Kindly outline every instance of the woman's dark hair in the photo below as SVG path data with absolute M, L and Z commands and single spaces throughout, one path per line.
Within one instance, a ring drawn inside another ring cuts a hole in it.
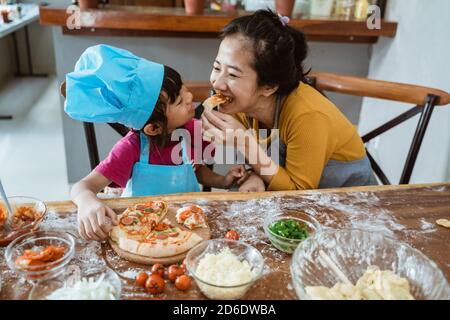
M 231 21 L 222 31 L 221 38 L 239 34 L 247 38 L 252 41 L 254 56 L 253 67 L 257 74 L 258 78 L 258 85 L 278 85 L 279 87 L 277 94 L 282 96 L 290 94 L 298 86 L 301 81 L 305 81 L 305 77 L 309 72 L 305 72 L 303 63 L 307 55 L 308 49 L 304 34 L 288 25 L 284 25 L 280 20 L 279 16 L 272 11 L 268 9 L 266 10 L 258 10 L 254 14 L 237 18 Z
M 144 127 L 149 124 L 155 124 L 162 128 L 162 134 L 152 137 L 152 141 L 158 146 L 162 147 L 166 145 L 169 139 L 167 123 L 166 109 L 168 104 L 175 102 L 180 93 L 183 83 L 180 74 L 176 71 L 170 67 L 164 65 L 164 76 L 163 80 L 160 94 L 155 106 L 154 110 Z

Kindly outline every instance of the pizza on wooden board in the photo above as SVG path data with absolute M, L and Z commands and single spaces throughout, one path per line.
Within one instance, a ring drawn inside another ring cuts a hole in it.
M 119 225 L 113 228 L 111 232 L 111 238 L 117 245 L 121 249 L 131 253 L 147 257 L 156 258 L 169 257 L 184 253 L 203 240 L 200 236 L 191 231 L 185 230 L 173 225 L 169 220 L 164 218 L 168 208 L 168 204 L 163 201 L 153 201 L 126 209 L 122 214 L 118 216 L 119 221 Z M 156 210 L 155 211 L 145 210 L 146 206 Z

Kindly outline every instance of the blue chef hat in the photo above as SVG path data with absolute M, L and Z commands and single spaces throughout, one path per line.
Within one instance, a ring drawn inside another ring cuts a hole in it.
M 75 65 L 75 71 L 66 75 L 66 93 L 65 112 L 74 119 L 87 122 L 112 123 L 119 123 L 135 129 L 142 129 L 152 113 L 159 96 L 164 75 L 164 66 L 136 56 L 129 51 L 105 45 L 98 45 L 87 48 Z

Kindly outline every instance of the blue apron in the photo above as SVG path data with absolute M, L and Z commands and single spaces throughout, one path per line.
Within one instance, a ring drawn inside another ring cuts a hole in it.
M 150 147 L 147 136 L 141 132 L 140 135 L 140 161 L 134 164 L 131 178 L 130 178 L 122 195 L 124 197 L 166 194 L 192 192 L 197 192 L 201 190 L 193 168 L 189 161 L 187 154 L 185 139 L 182 139 L 182 156 L 183 164 L 179 165 L 153 165 L 149 163 Z

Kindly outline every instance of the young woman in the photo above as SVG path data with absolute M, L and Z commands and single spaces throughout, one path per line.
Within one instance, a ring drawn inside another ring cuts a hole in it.
M 279 16 L 269 10 L 260 10 L 249 16 L 239 17 L 223 28 L 222 39 L 210 78 L 213 88 L 233 100 L 221 107 L 220 111 L 205 111 L 202 117 L 202 123 L 206 136 L 227 145 L 235 145 L 244 156 L 254 172 L 250 178 L 240 187 L 240 191 L 285 190 L 324 188 L 377 184 L 374 176 L 362 141 L 355 128 L 335 105 L 306 83 L 305 78 L 304 61 L 307 55 L 307 45 L 303 34 L 289 26 L 287 18 Z M 276 152 L 269 152 L 261 146 L 258 134 L 248 135 L 248 129 L 268 129 L 272 134 L 264 141 Z

